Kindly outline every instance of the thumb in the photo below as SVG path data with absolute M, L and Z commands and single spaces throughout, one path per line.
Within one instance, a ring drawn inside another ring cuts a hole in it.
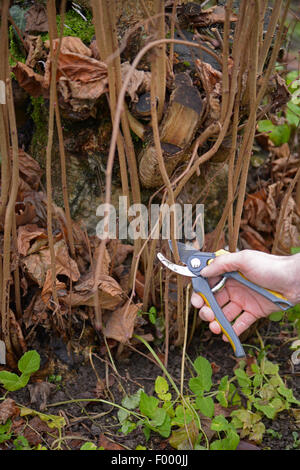
M 211 261 L 210 264 L 201 270 L 201 275 L 205 277 L 211 277 L 218 276 L 226 272 L 236 271 L 240 269 L 242 264 L 242 256 L 243 256 L 242 252 L 233 253 L 223 254 L 218 256 Z

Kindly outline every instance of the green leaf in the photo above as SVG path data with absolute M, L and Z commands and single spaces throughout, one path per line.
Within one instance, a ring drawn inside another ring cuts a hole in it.
M 20 406 L 20 417 L 29 415 L 38 416 L 42 421 L 46 422 L 48 426 L 52 429 L 56 428 L 60 429 L 66 425 L 66 422 L 64 417 L 62 416 L 47 414 L 34 410 L 24 406 Z
M 296 104 L 292 102 L 288 102 L 290 103 L 287 103 L 286 114 L 286 118 L 289 124 L 294 126 L 297 127 L 298 127 L 300 119 L 300 107 Z
M 278 125 L 274 125 L 270 120 L 262 120 L 258 122 L 258 128 L 259 132 L 266 133 L 270 139 L 275 145 L 275 146 L 279 146 L 289 141 L 291 132 L 290 126 L 287 124 Z
M 279 366 L 277 364 L 273 364 L 271 361 L 265 360 L 262 367 L 263 371 L 264 374 L 273 375 L 277 374 L 279 370 Z
M 285 399 L 291 403 L 295 403 L 299 405 L 300 405 L 300 401 L 295 398 L 291 389 L 289 389 L 282 384 L 277 389 L 280 394 L 284 397 L 287 398 Z
M 244 370 L 237 368 L 234 372 L 237 378 L 238 382 L 238 383 L 240 386 L 241 387 L 247 387 L 251 386 L 251 380 L 248 376 Z
M 277 311 L 279 312 L 274 312 L 269 315 L 269 319 L 272 321 L 277 322 L 282 320 L 284 316 L 285 312 L 283 311 Z
M 264 413 L 266 417 L 270 419 L 274 419 L 276 415 L 277 411 L 273 406 L 269 405 L 261 405 L 257 403 L 254 403 L 255 408 L 260 411 Z
M 181 405 L 178 405 L 175 411 L 175 416 L 172 420 L 172 425 L 183 426 L 184 426 L 189 423 L 193 420 L 193 415 L 189 410 L 185 408 Z
M 295 254 L 300 253 L 300 247 L 291 247 L 291 254 Z
M 228 435 L 223 439 L 217 440 L 213 442 L 210 446 L 210 450 L 236 450 L 240 440 L 238 435 L 233 429 L 229 430 Z
M 18 390 L 23 387 L 24 387 L 28 381 L 29 377 L 28 376 L 27 382 L 23 376 L 22 380 L 17 374 L 9 372 L 10 371 L 1 371 L 0 374 L 0 381 L 6 389 L 6 390 L 10 391 L 14 391 Z
M 230 425 L 226 418 L 222 415 L 217 415 L 212 421 L 211 426 L 211 430 L 218 431 L 218 432 L 223 431 L 227 431 L 225 430 L 229 429 Z
M 163 437 L 166 438 L 168 438 L 170 434 L 171 430 L 171 420 L 170 416 L 166 414 L 163 423 L 159 426 L 157 428 L 158 433 Z
M 212 398 L 210 397 L 198 397 L 200 396 L 196 397 L 196 404 L 198 407 L 201 413 L 207 417 L 212 418 L 212 417 L 214 414 L 214 402 Z
M 31 450 L 30 446 L 27 440 L 23 435 L 19 435 L 13 442 L 15 446 L 16 450 Z
M 119 409 L 117 413 L 118 418 L 120 423 L 122 424 L 129 416 L 130 414 L 124 410 L 123 409 Z
M 30 350 L 32 351 L 27 351 L 20 359 L 18 362 L 18 367 L 21 372 L 26 375 L 32 374 L 38 370 L 39 370 L 40 364 L 40 355 L 34 350 Z
M 158 427 L 162 425 L 164 422 L 167 414 L 165 410 L 161 408 L 156 408 L 153 413 L 152 416 L 152 418 L 150 422 L 150 425 L 154 427 Z
M 91 442 L 85 442 L 80 448 L 80 450 L 96 450 L 98 449 L 96 445 L 97 444 L 95 444 Z
M 256 374 L 253 378 L 253 383 L 254 387 L 258 387 L 262 384 L 263 378 L 263 376 L 259 374 Z
M 193 364 L 196 371 L 199 377 L 200 376 L 201 377 L 203 382 L 204 388 L 207 391 L 209 391 L 212 385 L 212 379 L 211 381 L 212 373 L 212 368 L 210 363 L 206 358 L 199 356 L 194 362 Z
M 141 387 L 137 392 L 130 396 L 125 396 L 122 400 L 121 405 L 130 410 L 133 410 L 137 408 L 140 402 L 141 393 L 143 390 Z
M 223 377 L 222 378 L 218 388 L 218 392 L 216 396 L 216 398 L 223 407 L 228 407 L 228 398 L 229 386 L 228 377 L 227 375 Z
M 151 418 L 154 416 L 155 411 L 157 408 L 159 403 L 158 399 L 152 396 L 148 396 L 144 391 L 141 392 L 140 403 L 140 410 L 142 414 Z
M 0 443 L 2 443 L 11 438 L 12 434 L 12 432 L 10 432 L 12 423 L 11 420 L 12 419 L 8 419 L 5 424 L 1 424 L 0 427 Z
M 167 393 L 169 389 L 169 387 L 168 383 L 164 377 L 159 376 L 156 378 L 155 385 L 155 391 L 159 398 L 164 401 L 170 401 L 172 397 L 170 393 Z
M 121 429 L 119 430 L 125 435 L 126 435 L 133 431 L 136 427 L 137 426 L 136 423 L 132 422 L 128 420 L 125 420 L 122 425 Z
M 196 378 L 197 382 L 192 379 L 190 381 L 197 383 L 197 387 L 199 390 L 199 388 L 205 391 L 210 391 L 212 384 L 212 369 L 211 365 L 207 359 L 203 357 L 199 356 L 194 362 L 193 364 L 196 371 L 198 375 Z

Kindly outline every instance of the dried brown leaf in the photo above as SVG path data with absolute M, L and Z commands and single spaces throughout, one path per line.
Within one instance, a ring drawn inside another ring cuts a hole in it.
M 98 445 L 98 446 L 102 447 L 106 450 L 115 450 L 119 451 L 121 450 L 125 450 L 124 447 L 123 447 L 117 443 L 110 440 L 102 433 L 99 438 Z
M 49 30 L 48 20 L 46 7 L 40 3 L 36 3 L 31 7 L 29 9 L 25 15 L 26 19 L 26 23 L 25 32 L 48 32 Z
M 121 307 L 113 312 L 109 317 L 104 329 L 104 333 L 106 337 L 112 338 L 122 343 L 127 343 L 133 334 L 135 322 L 136 317 L 141 305 L 135 305 L 129 301 Z
M 41 177 L 43 173 L 43 171 L 40 166 L 38 162 L 22 149 L 19 149 L 18 155 L 19 159 L 19 172 L 21 177 L 32 189 L 37 190 L 39 186 Z
M 16 66 L 12 68 L 13 73 L 14 72 L 16 79 L 21 87 L 23 87 L 30 95 L 34 97 L 38 97 L 46 94 L 46 91 L 44 87 L 44 78 L 42 75 L 35 73 L 33 69 L 21 62 L 17 62 Z
M 118 239 L 114 239 L 116 240 L 111 240 L 107 246 L 108 252 L 111 258 L 113 266 L 116 267 L 120 265 L 124 262 L 128 255 L 133 253 L 134 249 L 133 245 L 125 244 L 124 244 Z
M 51 267 L 51 260 L 49 247 L 33 254 L 27 256 L 22 260 L 29 275 L 40 287 L 43 287 L 46 279 L 47 272 Z M 69 256 L 68 249 L 64 240 L 59 240 L 54 244 L 55 258 L 56 275 L 62 274 L 70 278 L 74 282 L 78 281 L 80 274 L 76 262 Z
M 0 403 L 0 424 L 5 424 L 6 422 L 9 418 L 13 418 L 20 415 L 20 409 L 17 405 L 14 400 L 10 398 L 6 398 L 3 402 Z
M 48 399 L 53 391 L 56 389 L 56 385 L 48 382 L 36 382 L 36 383 L 29 385 L 28 386 L 29 391 L 30 395 L 30 402 L 31 404 L 35 404 L 38 406 L 39 410 L 43 411 L 46 407 L 48 402 Z
M 22 226 L 18 227 L 17 244 L 18 251 L 22 256 L 26 256 L 28 252 L 30 246 L 30 242 L 35 239 L 40 237 L 44 239 L 48 239 L 47 234 L 45 229 L 39 227 L 35 224 L 30 224 Z
M 243 244 L 243 248 L 246 249 L 251 249 L 261 251 L 268 253 L 270 253 L 270 251 L 266 244 L 266 239 L 261 236 L 258 232 L 248 225 L 242 225 L 241 228 L 241 239 Z
M 90 57 L 92 56 L 92 51 L 83 43 L 81 39 L 77 37 L 67 36 L 62 38 L 60 48 L 60 53 L 63 54 L 72 53 L 79 54 Z M 53 41 L 53 46 L 54 54 L 56 51 L 58 46 L 59 40 L 57 39 Z M 48 49 L 50 49 L 50 41 L 46 41 L 45 44 Z
M 253 228 L 259 231 L 267 232 L 267 233 L 272 231 L 272 226 L 270 223 L 271 217 L 269 208 L 267 202 L 267 195 L 265 189 L 261 189 L 261 190 L 249 195 L 244 204 L 243 219 L 243 223 L 247 223 Z
M 138 102 L 138 93 L 142 93 L 146 92 L 150 90 L 151 78 L 151 72 L 145 72 L 141 70 L 137 70 L 135 69 L 131 77 L 126 90 L 128 94 L 133 102 Z M 129 62 L 124 62 L 121 66 L 121 70 L 123 81 L 126 75 L 131 71 L 132 67 Z
M 107 91 L 107 67 L 105 63 L 91 57 L 92 53 L 90 49 L 84 45 L 82 41 L 78 38 L 70 37 L 63 38 L 57 65 L 57 71 L 58 89 L 67 103 L 72 99 L 89 100 L 97 100 L 103 93 Z M 44 86 L 49 87 L 51 76 L 51 60 L 49 55 L 45 67 Z M 58 45 L 58 40 L 53 41 L 54 54 Z
M 123 299 L 123 295 L 124 293 L 121 287 L 115 279 L 105 274 L 100 274 L 99 278 L 97 282 L 99 298 L 99 303 L 101 308 L 109 310 L 113 310 Z M 94 306 L 94 291 L 95 285 L 93 273 L 89 272 L 81 277 L 80 281 L 74 285 L 73 293 L 61 298 L 63 302 L 72 307 L 83 305 L 90 306 Z

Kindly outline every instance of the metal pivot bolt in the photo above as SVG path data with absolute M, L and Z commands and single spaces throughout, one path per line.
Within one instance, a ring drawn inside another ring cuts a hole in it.
M 197 268 L 200 267 L 201 263 L 200 259 L 198 258 L 192 258 L 190 262 L 190 263 L 193 268 Z

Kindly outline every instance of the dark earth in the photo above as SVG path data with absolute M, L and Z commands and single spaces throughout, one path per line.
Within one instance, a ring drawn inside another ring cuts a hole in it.
M 68 424 L 63 428 L 64 436 L 70 437 L 62 441 L 61 449 L 79 449 L 87 441 L 110 450 L 135 450 L 138 445 L 145 446 L 147 450 L 173 450 L 166 439 L 152 432 L 148 442 L 139 427 L 124 437 L 119 431 L 120 427 L 117 417 L 117 407 L 103 403 L 96 403 L 88 400 L 98 398 L 120 405 L 125 393 L 130 395 L 142 387 L 148 395 L 155 395 L 154 388 L 155 378 L 163 373 L 144 346 L 135 345 L 136 352 L 126 346 L 116 359 L 116 347 L 110 350 L 113 362 L 105 352 L 107 346 L 94 334 L 94 342 L 87 343 L 87 338 L 77 341 L 81 352 L 68 354 L 66 346 L 61 339 L 51 339 L 48 345 L 46 336 L 40 335 L 43 344 L 36 343 L 33 347 L 41 354 L 42 366 L 26 388 L 8 395 L 18 403 L 43 412 L 63 416 Z M 289 325 L 266 321 L 259 329 L 259 334 L 263 341 L 268 360 L 280 366 L 280 375 L 288 388 L 292 389 L 296 399 L 300 399 L 299 386 L 300 367 L 291 363 L 290 334 Z M 211 334 L 206 324 L 201 323 L 187 349 L 187 355 L 192 361 L 200 355 L 208 359 L 213 367 L 213 381 L 215 385 L 225 375 L 232 377 L 237 361 L 233 355 L 230 346 L 219 337 Z M 274 420 L 263 419 L 266 429 L 262 442 L 258 444 L 242 439 L 237 450 L 293 450 L 300 445 L 295 443 L 295 436 L 300 436 L 299 425 L 289 409 L 278 414 Z M 30 426 L 22 433 L 32 445 L 40 443 L 50 449 L 55 443 L 55 439 L 41 429 L 35 416 L 29 422 Z M 168 371 L 179 388 L 180 382 L 182 352 L 181 348 L 170 346 Z M 255 333 L 244 343 L 247 355 L 261 346 Z M 55 384 L 49 384 L 49 373 L 50 367 L 54 377 L 61 376 L 61 380 Z M 34 393 L 34 381 L 36 387 L 39 383 L 48 384 L 44 392 Z M 185 362 L 185 384 L 187 384 L 191 367 L 190 361 Z M 71 402 L 82 398 L 86 401 Z M 156 346 L 155 350 L 158 355 L 160 351 Z M 15 418 L 15 427 L 18 420 L 23 418 Z

